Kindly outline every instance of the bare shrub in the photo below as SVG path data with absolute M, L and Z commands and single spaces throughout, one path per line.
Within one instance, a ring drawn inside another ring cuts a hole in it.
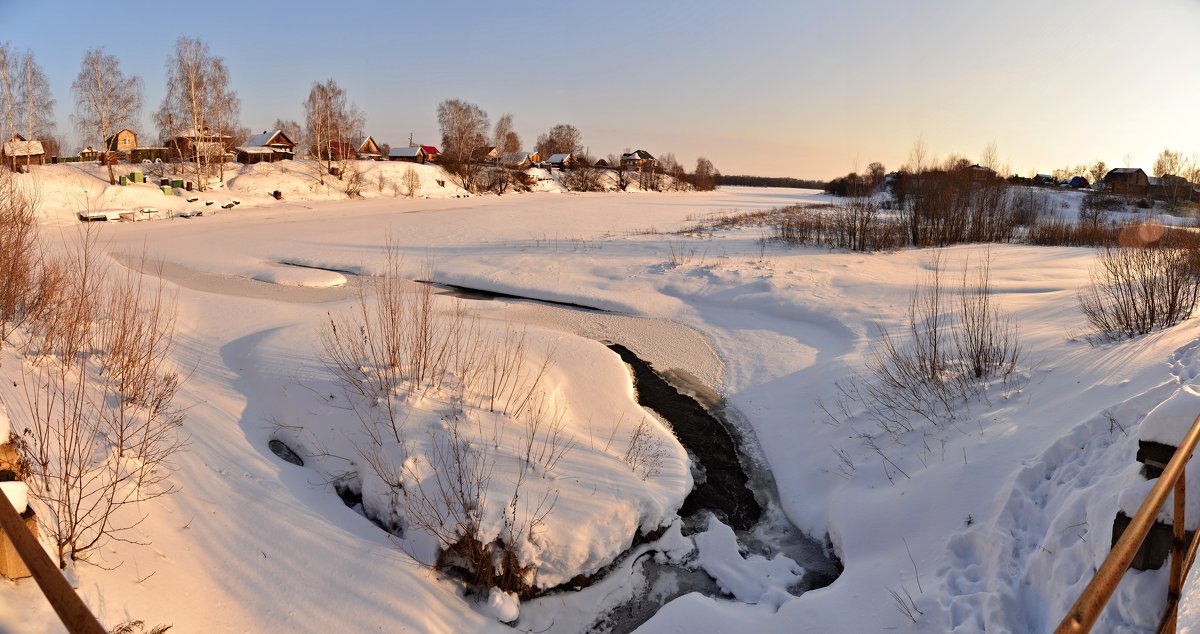
M 1081 223 L 1105 224 L 1109 221 L 1111 213 L 1126 211 L 1127 200 L 1124 196 L 1098 191 L 1089 191 L 1084 197 L 1080 207 L 1079 218 Z
M 660 472 L 667 455 L 666 450 L 658 436 L 653 433 L 652 427 L 653 423 L 647 418 L 642 418 L 637 425 L 630 432 L 623 460 L 636 475 L 643 480 L 647 480 Z
M 34 309 L 37 301 L 38 271 L 41 258 L 41 247 L 38 237 L 36 210 L 39 196 L 37 190 L 19 183 L 17 178 L 10 172 L 0 169 L 0 348 L 4 345 L 11 333 L 23 323 Z
M 896 436 L 915 430 L 913 420 L 921 420 L 937 428 L 955 419 L 970 397 L 980 394 L 992 379 L 1000 381 L 1009 389 L 1013 388 L 1022 351 L 1016 326 L 1009 317 L 998 312 L 992 304 L 990 280 L 990 258 L 985 256 L 984 262 L 977 267 L 974 283 L 965 265 L 961 291 L 957 304 L 947 298 L 940 276 L 941 262 L 935 258 L 927 278 L 916 284 L 911 295 L 906 325 L 900 335 L 883 327 L 879 341 L 868 351 L 865 377 L 851 385 L 839 385 L 840 398 L 861 403 L 885 432 Z
M 341 162 L 341 176 L 343 188 L 343 192 L 351 199 L 363 198 L 363 191 L 366 185 L 366 179 L 360 166 L 358 161 L 354 160 L 346 160 Z
M 132 275 L 109 285 L 91 233 L 85 233 L 72 259 L 51 266 L 45 304 L 31 323 L 37 348 L 22 377 L 28 418 L 20 456 L 30 470 L 30 492 L 41 505 L 39 519 L 56 546 L 60 567 L 70 560 L 86 560 L 89 553 L 111 539 L 134 542 L 126 533 L 146 519 L 140 503 L 174 491 L 167 481 L 172 469 L 171 457 L 183 445 L 178 431 L 184 417 L 171 403 L 180 385 L 179 375 L 168 368 L 175 308 L 158 293 L 150 297 L 142 293 L 140 276 Z M 122 328 L 134 328 L 134 333 L 121 332 Z
M 106 281 L 107 270 L 99 265 L 98 234 L 89 224 L 79 233 L 75 246 L 65 258 L 46 261 L 39 279 L 37 310 L 29 318 L 30 337 L 26 341 L 26 354 L 38 356 L 58 356 L 68 365 L 87 349 L 92 327 L 101 302 L 100 298 Z
M 968 190 L 968 199 L 969 227 L 965 237 L 967 242 L 1005 243 L 1013 240 L 1019 223 L 1019 216 L 1014 211 L 1008 186 L 1001 181 L 990 181 L 973 184 Z
M 1097 259 L 1090 272 L 1091 283 L 1078 291 L 1079 308 L 1090 324 L 1102 335 L 1131 338 L 1177 324 L 1192 315 L 1200 298 L 1200 272 L 1198 268 L 1195 247 L 1186 248 L 1167 238 L 1167 244 L 1149 245 L 1111 245 L 1103 247 L 1097 252 Z
M 424 476 L 417 468 L 417 460 L 405 462 L 404 472 L 408 484 L 402 489 L 409 521 L 436 539 L 441 546 L 435 568 L 459 570 L 472 586 L 486 590 L 492 588 L 522 596 L 530 596 L 536 580 L 537 566 L 521 562 L 518 550 L 522 541 L 531 539 L 555 506 L 557 493 L 546 488 L 531 505 L 524 497 L 527 482 L 539 455 L 551 465 L 571 448 L 556 441 L 560 429 L 552 425 L 539 442 L 535 424 L 529 427 L 523 443 L 525 450 L 511 496 L 501 509 L 502 529 L 493 538 L 484 526 L 490 516 L 488 495 L 495 462 L 488 442 L 477 427 L 475 439 L 469 438 L 458 415 L 447 420 L 444 434 L 431 433 L 431 447 L 428 459 L 429 473 Z
M 164 634 L 172 628 L 172 625 L 166 625 L 150 626 L 148 630 L 144 622 L 140 620 L 127 620 L 115 626 L 109 634 Z
M 583 192 L 604 191 L 606 188 L 603 175 L 605 171 L 585 163 L 577 166 L 561 175 L 563 183 L 569 190 Z
M 414 168 L 410 165 L 406 169 L 402 177 L 401 184 L 401 190 L 407 198 L 413 198 L 420 191 L 421 185 L 421 177 Z
M 566 435 L 565 411 L 552 403 L 540 386 L 553 361 L 549 352 L 541 364 L 530 364 L 525 331 L 508 328 L 498 341 L 486 341 L 477 322 L 457 300 L 449 312 L 439 312 L 434 305 L 433 286 L 423 283 L 415 292 L 406 289 L 398 251 L 389 239 L 386 249 L 386 273 L 362 293 L 349 315 L 330 317 L 320 334 L 324 361 L 343 389 L 368 438 L 355 449 L 389 491 L 394 511 L 406 517 L 409 524 L 435 537 L 440 546 L 437 568 L 461 570 L 471 585 L 526 595 L 536 579 L 536 566 L 522 562 L 517 552 L 523 540 L 531 539 L 553 507 L 558 495 L 549 489 L 527 497 L 529 474 L 551 472 L 575 444 Z M 520 439 L 510 450 L 519 462 L 513 494 L 501 509 L 489 506 L 488 494 L 495 460 L 493 452 L 501 448 L 501 430 L 494 425 L 489 439 L 482 425 L 464 425 L 463 408 L 470 404 L 521 424 Z M 427 455 L 414 454 L 407 426 L 409 398 L 449 390 L 454 409 L 441 429 L 430 431 Z M 501 517 L 503 526 L 499 534 L 487 533 L 488 517 Z
M 877 203 L 870 197 L 855 197 L 840 206 L 834 214 L 833 221 L 833 237 L 836 247 L 849 249 L 853 251 L 867 251 L 872 250 L 873 245 L 869 246 L 868 237 L 878 217 L 879 208 Z
M 1020 358 L 1019 333 L 1010 316 L 999 313 L 993 304 L 990 280 L 990 251 L 977 267 L 974 282 L 969 277 L 969 267 L 964 263 L 962 284 L 957 315 L 958 327 L 954 334 L 956 356 L 963 367 L 963 376 L 969 381 L 979 381 L 991 376 L 998 376 L 1006 380 L 1015 372 Z

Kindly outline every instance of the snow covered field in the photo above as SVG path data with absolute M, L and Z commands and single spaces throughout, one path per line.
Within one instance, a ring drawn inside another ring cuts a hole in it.
M 626 547 L 634 532 L 668 525 L 692 482 L 684 452 L 659 425 L 654 432 L 669 448 L 657 473 L 643 479 L 621 459 L 631 427 L 648 414 L 636 404 L 625 366 L 598 341 L 621 342 L 662 372 L 681 370 L 724 399 L 777 483 L 782 510 L 795 525 L 822 542 L 827 535 L 846 568 L 833 585 L 795 597 L 770 580 L 796 574 L 786 561 L 739 555 L 719 522 L 697 536 L 696 547 L 670 529 L 662 547 L 719 576 L 731 597 L 689 594 L 666 605 L 640 632 L 1046 631 L 1054 627 L 1109 549 L 1113 514 L 1149 489 L 1134 459 L 1141 424 L 1159 408 L 1182 416 L 1200 409 L 1200 358 L 1195 321 L 1129 342 L 1091 345 L 1074 294 L 1087 278 L 1092 249 L 991 246 L 991 276 L 1000 306 L 1015 317 L 1026 353 L 1019 392 L 994 389 L 965 408 L 953 425 L 865 443 L 877 430 L 856 410 L 837 425 L 823 409 L 862 366 L 879 326 L 901 326 L 913 284 L 930 265 L 930 250 L 867 254 L 763 245 L 761 227 L 699 235 L 675 233 L 704 215 L 829 200 L 809 191 L 729 188 L 707 193 L 532 194 L 404 199 L 380 194 L 358 202 L 306 191 L 301 179 L 260 165 L 205 196 L 242 204 L 196 218 L 99 225 L 103 250 L 120 263 L 141 252 L 158 261 L 179 305 L 177 364 L 193 369 L 182 394 L 190 445 L 177 457 L 179 494 L 153 500 L 136 535 L 152 546 L 112 543 L 99 556 L 113 571 L 80 564 L 73 573 L 82 596 L 107 626 L 130 618 L 176 626 L 172 631 L 508 631 L 495 617 L 511 607 L 464 599 L 460 583 L 429 571 L 430 543 L 416 538 L 395 539 L 339 500 L 330 482 L 350 459 L 357 422 L 337 402 L 343 398 L 319 358 L 321 325 L 352 307 L 360 277 L 385 271 L 385 235 L 402 252 L 406 277 L 599 308 L 596 313 L 502 299 L 463 302 L 488 333 L 524 328 L 534 355 L 553 349 L 547 397 L 564 408 L 572 449 L 554 469 L 536 474 L 538 485 L 559 493 L 532 557 L 548 585 L 597 570 Z M 72 248 L 80 207 L 187 209 L 190 203 L 149 188 L 110 188 L 85 169 L 58 165 L 34 171 L 43 191 L 44 234 L 54 251 Z M 1137 631 L 1153 627 L 1166 590 L 1165 573 L 1130 573 L 1097 631 Z M 61 629 L 32 580 L 0 583 L 0 631 L 42 632 Z M 578 617 L 549 598 L 512 625 L 522 631 L 579 631 Z M 19 430 L 19 357 L 8 347 L 0 355 L 1 396 Z M 414 439 L 441 425 L 447 404 L 436 396 L 413 404 Z M 977 245 L 941 250 L 948 277 L 984 256 Z M 281 461 L 267 446 L 271 439 L 283 440 L 307 458 L 304 468 Z M 617 598 L 645 592 L 636 574 L 605 588 Z M 508 500 L 513 470 L 502 466 L 494 480 L 497 499 Z M 915 624 L 896 607 L 891 590 L 914 601 Z M 1064 215 L 1075 213 L 1078 193 L 1061 191 Z M 454 298 L 437 296 L 438 310 L 448 310 Z

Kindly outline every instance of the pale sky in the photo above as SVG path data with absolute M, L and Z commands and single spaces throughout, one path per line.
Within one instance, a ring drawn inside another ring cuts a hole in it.
M 890 171 L 904 163 L 917 137 L 939 158 L 955 152 L 976 161 L 988 143 L 995 142 L 1002 160 L 1020 174 L 1103 160 L 1111 166 L 1150 166 L 1163 148 L 1200 154 L 1200 0 L 1014 2 L 912 1 L 570 2 L 273 2 L 216 0 L 194 3 L 39 2 L 0 0 L 0 40 L 33 52 L 51 79 L 60 131 L 78 149 L 69 121 L 75 105 L 70 89 L 85 51 L 101 45 L 146 82 L 141 133 L 155 136 L 149 116 L 165 94 L 165 63 L 179 36 L 199 37 L 225 60 L 242 103 L 241 124 L 259 133 L 279 118 L 303 121 L 302 103 L 313 83 L 333 77 L 367 116 L 366 131 L 382 144 L 405 145 L 411 132 L 418 142 L 439 144 L 436 105 L 449 97 L 475 102 L 494 120 L 510 112 L 527 148 L 555 123 L 573 123 L 594 156 L 641 148 L 657 155 L 672 151 L 690 170 L 698 156 L 707 156 L 723 173 L 827 179 L 880 160 Z

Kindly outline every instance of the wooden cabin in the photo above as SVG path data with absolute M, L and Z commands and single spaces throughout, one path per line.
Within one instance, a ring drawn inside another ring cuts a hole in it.
M 122 130 L 107 138 L 105 142 L 105 150 L 113 152 L 117 152 L 124 156 L 129 156 L 132 151 L 138 146 L 136 133 L 129 129 L 122 129 Z
M 356 157 L 361 160 L 382 160 L 383 156 L 379 146 L 370 135 L 355 140 L 354 144 Z
M 45 163 L 45 152 L 41 142 L 36 140 L 27 141 L 20 134 L 14 134 L 9 141 L 4 143 L 0 149 L 5 165 L 14 170 L 19 165 L 41 165 Z
M 653 170 L 656 164 L 656 159 L 648 152 L 639 149 L 621 155 L 620 161 L 621 167 L 630 167 L 640 169 L 648 168 Z
M 391 161 L 400 161 L 418 163 L 422 164 L 426 162 L 426 155 L 422 146 L 415 146 L 413 147 L 405 147 L 391 148 L 387 158 Z
M 216 133 L 206 130 L 178 136 L 167 141 L 166 146 L 177 156 L 181 156 L 183 160 L 199 160 L 209 163 L 223 161 L 232 140 L 231 135 Z
M 1134 196 L 1145 196 L 1149 194 L 1150 188 L 1150 180 L 1146 173 L 1140 168 L 1116 168 L 1109 171 L 1104 178 L 1104 182 L 1108 190 L 1113 193 Z
M 239 156 L 238 161 L 243 163 L 241 150 L 246 150 L 254 148 L 269 150 L 271 155 L 267 158 L 266 152 L 246 152 L 247 157 L 251 154 L 260 155 L 261 159 L 252 162 L 291 160 L 295 158 L 295 143 L 281 130 L 266 132 L 249 136 L 243 144 L 237 148 Z
M 545 160 L 552 168 L 563 169 L 571 169 L 575 163 L 571 153 L 558 153 L 551 156 Z

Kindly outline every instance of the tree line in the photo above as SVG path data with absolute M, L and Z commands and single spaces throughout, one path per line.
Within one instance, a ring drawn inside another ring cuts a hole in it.
M 195 37 L 180 37 L 166 63 L 166 95 L 151 116 L 160 140 L 164 145 L 184 136 L 191 142 L 172 144 L 177 160 L 203 190 L 211 176 L 224 177 L 224 152 L 243 143 L 252 132 L 240 124 L 240 100 L 223 57 L 212 54 L 207 43 Z M 465 190 L 504 190 L 515 176 L 487 168 L 479 153 L 482 148 L 494 148 L 501 158 L 521 153 L 524 143 L 514 127 L 512 114 L 504 114 L 492 125 L 486 112 L 475 104 L 448 98 L 436 108 L 442 144 L 440 160 Z M 107 141 L 123 129 L 137 130 L 143 104 L 143 78 L 125 71 L 116 56 L 97 48 L 86 51 L 72 89 L 74 100 L 73 123 L 86 146 L 106 150 Z M 47 154 L 61 154 L 53 116 L 54 101 L 46 75 L 31 51 L 18 53 L 7 43 L 0 43 L 0 137 L 6 140 L 18 133 L 28 140 L 41 140 Z M 367 117 L 333 78 L 314 82 L 303 104 L 304 123 L 277 118 L 273 125 L 312 157 L 326 162 L 316 177 L 322 182 L 349 145 L 358 141 Z M 716 188 L 720 174 L 708 159 L 701 157 L 690 175 L 670 153 L 666 153 L 647 169 L 643 166 L 626 174 L 617 155 L 607 155 L 608 168 L 617 171 L 617 187 L 624 189 L 633 182 L 653 191 L 684 186 L 702 190 Z M 581 132 L 573 125 L 559 122 L 537 138 L 533 149 L 544 159 L 557 154 L 571 154 L 577 167 L 587 168 L 574 179 L 582 190 L 592 188 L 599 179 L 589 172 L 596 162 L 588 153 Z M 385 157 L 391 148 L 383 143 L 380 151 Z M 115 182 L 115 174 L 110 164 L 110 182 Z

